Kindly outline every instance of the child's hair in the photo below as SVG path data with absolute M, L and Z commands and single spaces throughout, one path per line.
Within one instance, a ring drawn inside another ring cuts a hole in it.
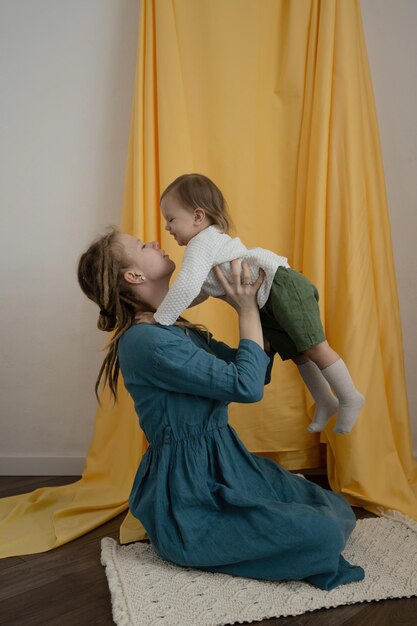
M 123 273 L 130 263 L 124 256 L 124 249 L 117 239 L 119 232 L 115 227 L 111 227 L 107 234 L 96 239 L 79 259 L 77 274 L 80 286 L 85 295 L 99 306 L 100 310 L 97 326 L 101 330 L 114 333 L 107 347 L 107 353 L 99 372 L 95 387 L 96 396 L 100 405 L 99 389 L 102 378 L 104 386 L 107 382 L 113 398 L 117 400 L 117 385 L 120 368 L 118 353 L 118 346 L 121 336 L 132 324 L 135 314 L 140 311 L 156 311 L 152 307 L 139 300 L 127 282 L 123 281 Z M 209 341 L 209 333 L 203 325 L 195 325 L 180 317 L 175 324 L 196 330 Z
M 193 210 L 197 208 L 201 208 L 205 210 L 206 214 L 213 224 L 219 227 L 222 232 L 228 233 L 232 223 L 228 211 L 227 204 L 223 195 L 219 188 L 207 177 L 203 175 L 195 173 L 181 175 L 175 179 L 163 192 L 160 199 L 161 201 L 169 192 L 174 191 L 185 207 Z

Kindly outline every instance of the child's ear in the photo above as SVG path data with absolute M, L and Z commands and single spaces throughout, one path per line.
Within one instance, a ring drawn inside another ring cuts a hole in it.
M 194 224 L 198 226 L 203 222 L 206 216 L 205 210 L 201 208 L 198 208 L 194 209 Z

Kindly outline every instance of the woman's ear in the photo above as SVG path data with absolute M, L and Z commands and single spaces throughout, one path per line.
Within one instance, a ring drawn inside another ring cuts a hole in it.
M 206 214 L 204 209 L 200 208 L 196 208 L 193 215 L 194 217 L 194 223 L 196 226 L 200 226 L 204 221 L 206 217 Z
M 123 276 L 126 281 L 127 282 L 131 284 L 141 284 L 146 281 L 146 277 L 142 274 L 135 271 L 136 270 L 129 269 L 124 272 Z

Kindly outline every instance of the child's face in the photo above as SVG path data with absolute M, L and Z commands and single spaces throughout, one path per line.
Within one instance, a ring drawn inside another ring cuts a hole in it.
M 165 228 L 176 240 L 178 244 L 182 246 L 187 245 L 191 238 L 195 236 L 200 230 L 195 220 L 195 215 L 193 210 L 184 208 L 174 192 L 170 192 L 161 200 L 161 211 L 166 222 Z

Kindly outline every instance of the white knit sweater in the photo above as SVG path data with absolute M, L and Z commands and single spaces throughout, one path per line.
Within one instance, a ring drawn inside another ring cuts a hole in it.
M 211 296 L 217 297 L 225 295 L 223 287 L 218 280 L 213 268 L 220 265 L 226 277 L 230 279 L 232 275 L 230 261 L 238 258 L 247 260 L 251 274 L 251 282 L 255 282 L 261 267 L 265 273 L 265 277 L 257 293 L 257 298 L 259 309 L 264 306 L 268 298 L 274 276 L 279 266 L 289 267 L 287 259 L 268 250 L 260 248 L 247 249 L 238 238 L 232 238 L 228 235 L 219 231 L 216 226 L 210 226 L 192 238 L 186 247 L 181 268 L 176 279 L 155 313 L 155 320 L 162 325 L 173 325 L 183 311 L 191 305 L 196 305 Z

